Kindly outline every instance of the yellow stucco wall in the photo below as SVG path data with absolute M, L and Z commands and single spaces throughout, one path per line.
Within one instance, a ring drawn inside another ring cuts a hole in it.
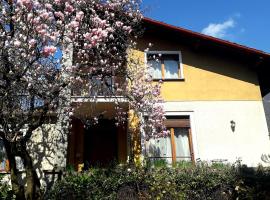
M 147 35 L 144 39 L 140 39 L 138 43 L 138 53 L 141 58 L 145 60 L 144 51 L 147 47 L 147 44 L 152 43 L 154 47 L 150 47 L 150 51 L 181 51 L 182 57 L 183 74 L 185 79 L 182 81 L 164 81 L 162 88 L 162 95 L 165 101 L 197 101 L 220 100 L 262 100 L 256 72 L 252 70 L 247 66 L 250 64 L 244 62 L 237 58 L 227 57 L 227 55 L 219 54 L 213 54 L 213 52 L 208 52 L 202 51 L 198 52 L 194 52 L 190 47 L 182 45 L 173 41 L 172 42 L 161 37 L 153 37 L 155 36 L 147 37 Z

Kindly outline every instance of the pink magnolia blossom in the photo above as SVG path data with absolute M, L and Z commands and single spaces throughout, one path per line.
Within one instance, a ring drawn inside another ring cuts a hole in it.
M 32 40 L 28 40 L 30 41 L 28 42 L 30 46 L 30 47 L 34 47 L 36 44 L 36 40 L 34 39 L 30 39 Z
M 43 50 L 43 54 L 46 58 L 47 57 L 54 54 L 56 52 L 57 48 L 54 46 L 45 46 Z
M 63 13 L 60 11 L 56 12 L 54 12 L 55 16 L 61 18 L 59 19 L 64 20 L 64 18 L 65 18 Z
M 116 21 L 115 23 L 117 27 L 122 27 L 123 26 L 123 22 L 119 21 Z
M 78 28 L 79 26 L 79 22 L 77 21 L 72 21 L 69 25 L 73 28 Z
M 53 8 L 52 4 L 48 3 L 46 3 L 45 6 L 48 10 L 53 10 Z
M 65 4 L 65 11 L 69 13 L 72 13 L 74 11 L 74 7 L 67 2 Z
M 83 34 L 83 35 L 85 39 L 90 41 L 91 39 L 92 34 L 88 33 L 87 33 Z
M 45 13 L 44 11 L 41 15 L 40 13 L 40 17 L 46 20 L 48 19 L 50 15 L 49 14 L 49 13 L 45 11 Z
M 76 13 L 76 20 L 81 21 L 83 19 L 84 13 L 81 11 L 80 11 Z
M 19 40 L 15 40 L 14 42 L 14 46 L 17 47 L 18 47 L 22 44 L 21 43 Z
M 58 5 L 60 5 L 62 1 L 63 0 L 55 0 L 55 3 Z
M 30 0 L 18 0 L 17 3 L 19 5 L 24 6 L 28 9 L 31 10 L 33 5 L 32 1 Z

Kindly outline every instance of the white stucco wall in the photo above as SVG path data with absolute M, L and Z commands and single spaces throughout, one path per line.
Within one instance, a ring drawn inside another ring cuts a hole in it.
M 40 178 L 41 184 L 43 186 L 48 185 L 46 186 L 51 186 L 58 178 L 58 174 L 52 174 L 44 173 L 44 170 L 51 172 L 54 170 L 58 172 L 66 167 L 67 147 L 68 144 L 67 139 L 67 134 L 59 123 L 54 124 L 46 124 L 36 130 L 32 136 L 31 141 L 29 141 L 28 146 L 33 159 L 33 163 L 37 173 Z
M 55 168 L 63 168 L 66 166 L 67 146 L 67 134 L 63 131 L 61 126 L 58 124 L 47 124 L 36 130 L 31 139 L 31 142 L 29 142 L 29 147 L 34 161 L 34 165 L 37 165 L 35 166 L 41 168 L 44 170 L 51 170 Z
M 247 164 L 249 166 L 257 166 L 259 162 L 264 165 L 268 165 L 260 159 L 263 154 L 270 154 L 270 140 L 266 121 L 263 106 L 261 101 L 191 101 L 187 102 L 166 102 L 164 105 L 167 114 L 172 115 L 176 115 L 180 114 L 185 115 L 190 115 L 193 138 L 195 159 L 199 158 L 203 161 L 209 161 L 217 159 L 226 159 L 228 162 L 233 163 L 239 158 L 241 159 L 243 164 Z M 231 119 L 236 123 L 235 130 L 234 133 L 231 128 Z
M 44 170 L 51 172 L 54 170 L 58 172 L 66 167 L 67 148 L 68 142 L 67 140 L 68 136 L 64 130 L 59 122 L 54 124 L 45 124 L 36 130 L 33 134 L 30 141 L 28 143 L 28 148 L 33 160 L 33 165 L 36 170 L 37 174 L 40 179 L 42 188 L 46 185 L 50 187 L 58 178 L 58 174 L 52 174 L 44 173 Z M 16 157 L 17 162 L 17 168 L 19 169 L 21 176 L 21 180 L 24 184 L 25 172 L 21 159 L 18 157 Z M 10 179 L 10 173 L 2 173 L 5 175 L 3 181 L 8 182 L 11 184 Z

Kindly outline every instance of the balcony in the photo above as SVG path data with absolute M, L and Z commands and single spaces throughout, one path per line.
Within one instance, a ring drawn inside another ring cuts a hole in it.
M 84 81 L 83 84 L 79 84 L 75 83 L 71 91 L 71 94 L 73 102 L 82 102 L 86 101 L 90 102 L 92 101 L 107 102 L 112 102 L 116 100 L 116 99 L 121 101 L 121 102 L 125 101 L 123 96 L 120 95 L 120 92 L 116 90 L 116 85 L 124 85 L 123 83 L 123 79 L 118 78 L 114 76 L 106 76 L 102 77 L 96 76 L 94 76 L 89 79 Z

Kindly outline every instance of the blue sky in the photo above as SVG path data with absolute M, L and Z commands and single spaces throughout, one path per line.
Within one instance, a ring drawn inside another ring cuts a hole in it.
M 198 32 L 204 33 L 210 35 L 241 44 L 261 50 L 270 53 L 270 0 L 196 0 L 142 0 L 143 2 L 144 15 L 151 18 Z

